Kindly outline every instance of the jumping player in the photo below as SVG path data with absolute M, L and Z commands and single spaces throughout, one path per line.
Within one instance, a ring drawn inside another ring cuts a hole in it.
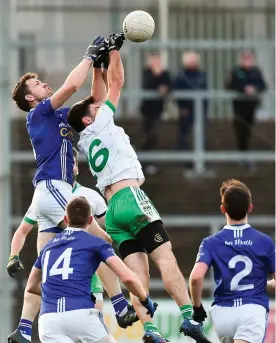
M 55 93 L 44 83 L 37 79 L 37 74 L 28 73 L 21 78 L 14 88 L 12 98 L 20 109 L 28 113 L 27 118 L 27 128 L 34 152 L 37 166 L 37 171 L 33 181 L 35 188 L 33 203 L 39 227 L 37 246 L 38 251 L 65 226 L 63 222 L 65 206 L 72 197 L 73 169 L 72 132 L 67 122 L 68 108 L 60 108 L 83 84 L 93 63 L 99 56 L 104 44 L 104 37 L 97 37 L 88 47 L 83 59 L 77 67 L 70 73 L 65 82 Z M 28 341 L 19 333 L 27 327 L 31 329 L 33 321 L 39 310 L 40 298 L 25 291 L 21 320 L 18 327 L 8 338 L 8 343 L 27 343 L 30 339 L 30 334 Z
M 106 216 L 106 228 L 108 233 L 119 248 L 120 253 L 126 264 L 132 269 L 142 282 L 144 288 L 148 291 L 149 285 L 149 269 L 147 253 L 151 257 L 160 270 L 165 287 L 169 294 L 174 298 L 180 309 L 184 320 L 181 326 L 181 331 L 200 342 L 208 342 L 201 329 L 201 324 L 192 321 L 192 307 L 183 277 L 178 266 L 166 231 L 158 213 L 147 196 L 139 187 L 144 181 L 144 176 L 140 164 L 127 136 L 122 128 L 115 126 L 113 117 L 120 98 L 120 92 L 124 82 L 124 73 L 119 50 L 124 42 L 121 34 L 110 36 L 107 47 L 109 55 L 109 66 L 107 74 L 107 94 L 105 103 L 98 103 L 92 96 L 72 106 L 68 116 L 68 122 L 80 135 L 79 148 L 86 153 L 92 175 L 97 179 L 97 186 L 108 201 L 108 208 Z M 139 317 L 144 326 L 145 334 L 143 338 L 144 342 L 157 343 L 165 342 L 152 320 L 145 312 L 136 298 L 131 295 L 132 302 Z
M 275 288 L 275 245 L 270 237 L 251 227 L 248 223 L 248 214 L 252 211 L 251 194 L 247 186 L 238 180 L 228 180 L 222 184 L 220 191 L 221 199 L 221 211 L 226 217 L 226 224 L 221 231 L 203 240 L 200 246 L 196 262 L 190 277 L 190 288 L 194 309 L 194 319 L 202 323 L 207 316 L 202 304 L 202 290 L 204 277 L 209 267 L 213 267 L 215 281 L 217 285 L 214 295 L 214 300 L 210 312 L 211 320 L 222 343 L 226 337 L 234 339 L 234 343 L 262 343 L 265 336 L 269 306 L 269 298 L 265 288 Z M 266 282 L 268 275 L 272 276 L 274 280 Z
M 125 328 L 129 325 L 138 320 L 137 315 L 132 311 L 127 311 L 129 306 L 122 293 L 118 278 L 103 264 L 101 264 L 98 272 L 101 277 L 101 280 L 96 273 L 93 275 L 91 283 L 91 293 L 96 299 L 96 307 L 101 313 L 103 309 L 103 287 L 101 281 L 102 278 L 105 288 L 110 298 L 114 308 L 119 326 Z M 74 175 L 74 182 L 72 191 L 73 197 L 82 196 L 86 198 L 90 204 L 92 215 L 98 219 L 92 221 L 88 228 L 88 232 L 107 241 L 108 243 L 112 243 L 110 236 L 100 228 L 96 221 L 100 221 L 103 226 L 105 221 L 105 215 L 107 207 L 103 198 L 94 190 L 81 186 L 76 180 L 78 173 L 78 151 L 73 147 L 74 163 L 73 171 Z M 23 263 L 20 261 L 19 255 L 24 246 L 25 241 L 27 236 L 37 223 L 36 217 L 33 204 L 31 204 L 20 225 L 14 235 L 11 244 L 11 251 L 7 270 L 10 276 L 14 277 L 16 273 L 24 269 Z M 22 329 L 23 338 L 27 333 L 27 331 Z M 134 314 L 136 318 L 135 321 Z
M 143 288 L 137 276 L 116 256 L 112 247 L 105 241 L 87 233 L 87 226 L 92 222 L 91 207 L 87 200 L 81 196 L 73 199 L 67 204 L 65 221 L 69 224 L 63 233 L 59 234 L 43 248 L 33 268 L 28 281 L 27 290 L 32 293 L 42 296 L 42 302 L 39 321 L 39 335 L 42 343 L 68 343 L 73 342 L 110 343 L 115 341 L 108 332 L 104 324 L 102 315 L 96 310 L 90 296 L 90 287 L 91 277 L 98 268 L 100 263 L 104 262 L 114 271 L 129 290 L 136 296 L 152 317 L 156 308 Z

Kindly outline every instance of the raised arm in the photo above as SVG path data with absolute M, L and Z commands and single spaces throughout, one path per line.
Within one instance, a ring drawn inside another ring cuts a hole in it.
M 95 68 L 94 66 L 93 71 L 92 80 L 91 93 L 91 94 L 96 101 L 104 102 L 106 98 L 107 94 L 106 84 L 105 83 L 103 75 L 103 72 L 101 68 Z
M 108 45 L 109 55 L 109 65 L 107 73 L 107 86 L 108 90 L 106 99 L 111 102 L 114 106 L 116 108 L 118 104 L 120 97 L 121 90 L 124 84 L 124 70 L 119 51 L 123 43 L 124 37 L 122 34 L 116 34 L 109 37 Z
M 97 37 L 88 47 L 83 59 L 68 76 L 63 85 L 55 92 L 51 98 L 51 104 L 53 109 L 56 109 L 63 105 L 83 84 L 87 77 L 88 73 L 93 61 L 95 60 L 100 52 L 104 47 L 104 37 Z

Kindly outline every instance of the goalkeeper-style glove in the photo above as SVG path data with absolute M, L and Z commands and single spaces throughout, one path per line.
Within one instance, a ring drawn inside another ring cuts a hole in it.
M 193 306 L 193 310 L 194 312 L 192 318 L 193 316 L 193 320 L 197 321 L 195 322 L 203 323 L 206 318 L 207 318 L 207 314 L 202 304 L 198 307 Z
M 140 301 L 141 304 L 148 310 L 147 312 L 151 317 L 152 318 L 158 306 L 158 305 L 155 301 L 154 304 L 148 295 L 145 301 Z
M 89 59 L 93 61 L 95 61 L 99 55 L 105 51 L 105 44 L 104 37 L 98 36 L 90 43 L 90 44 L 87 49 L 85 55 L 82 57 Z
M 22 262 L 20 261 L 19 256 L 15 255 L 12 256 L 10 256 L 8 265 L 7 266 L 7 271 L 10 276 L 13 277 L 15 276 L 15 274 L 25 269 Z
M 109 52 L 113 50 L 120 50 L 123 44 L 123 42 L 125 39 L 125 37 L 123 33 L 118 33 L 110 35 L 108 41 L 107 39 L 107 44 L 108 50 Z

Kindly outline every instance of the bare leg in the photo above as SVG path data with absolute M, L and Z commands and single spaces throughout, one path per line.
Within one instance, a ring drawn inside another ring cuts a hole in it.
M 41 299 L 39 296 L 29 293 L 25 290 L 24 296 L 24 300 L 21 318 L 28 320 L 33 322 L 40 309 Z M 57 234 L 53 233 L 41 232 L 43 233 L 38 233 L 37 242 L 37 249 L 39 255 L 41 249 Z
M 121 293 L 122 293 L 120 283 L 118 278 L 113 272 L 105 263 L 101 263 L 97 271 L 97 273 L 101 280 L 108 294 L 109 298 L 110 298 Z
M 137 275 L 142 285 L 147 292 L 149 292 L 149 271 L 148 258 L 146 254 L 144 253 L 138 252 L 128 255 L 124 260 L 125 264 Z M 131 300 L 132 303 L 139 318 L 142 323 L 143 324 L 147 322 L 149 322 L 153 323 L 153 322 L 152 318 L 148 315 L 147 316 L 146 311 L 137 298 L 130 294 Z
M 171 296 L 175 300 L 179 307 L 185 305 L 192 304 L 191 303 L 184 278 L 179 268 L 175 257 L 172 251 L 171 244 L 170 242 L 166 242 L 151 253 L 150 256 L 158 268 L 159 268 L 164 285 L 167 291 Z
M 29 293 L 25 290 L 24 296 L 24 300 L 21 318 L 23 318 L 32 322 L 33 322 L 35 318 L 39 311 L 41 302 L 41 297 L 38 296 L 33 294 Z
M 52 239 L 56 236 L 56 233 L 43 232 L 39 232 L 37 238 L 37 252 L 39 256 L 39 254 L 41 249 Z

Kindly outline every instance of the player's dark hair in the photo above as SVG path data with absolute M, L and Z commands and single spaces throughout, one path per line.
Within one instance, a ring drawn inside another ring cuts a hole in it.
M 88 113 L 89 105 L 95 103 L 95 98 L 92 96 L 88 96 L 90 97 L 87 97 L 83 100 L 73 105 L 69 111 L 67 120 L 69 124 L 69 125 L 73 127 L 73 129 L 79 133 L 85 129 L 85 125 L 82 121 L 83 118 L 88 115 Z
M 27 86 L 26 83 L 29 79 L 36 78 L 38 77 L 38 75 L 34 73 L 26 73 L 26 74 L 22 76 L 15 86 L 13 91 L 12 94 L 12 98 L 15 102 L 18 107 L 23 111 L 28 112 L 31 108 L 29 103 L 25 98 L 29 91 Z
M 224 207 L 227 213 L 231 219 L 238 221 L 246 217 L 247 213 L 248 213 L 249 207 L 252 201 L 251 193 L 249 189 L 245 184 L 238 180 L 232 179 L 224 182 L 223 183 L 220 189 L 221 200 Z
M 84 228 L 89 224 L 89 220 L 91 216 L 91 207 L 89 203 L 85 197 L 78 196 L 70 201 L 69 201 L 66 207 L 66 214 L 68 221 L 68 226 L 71 227 Z

